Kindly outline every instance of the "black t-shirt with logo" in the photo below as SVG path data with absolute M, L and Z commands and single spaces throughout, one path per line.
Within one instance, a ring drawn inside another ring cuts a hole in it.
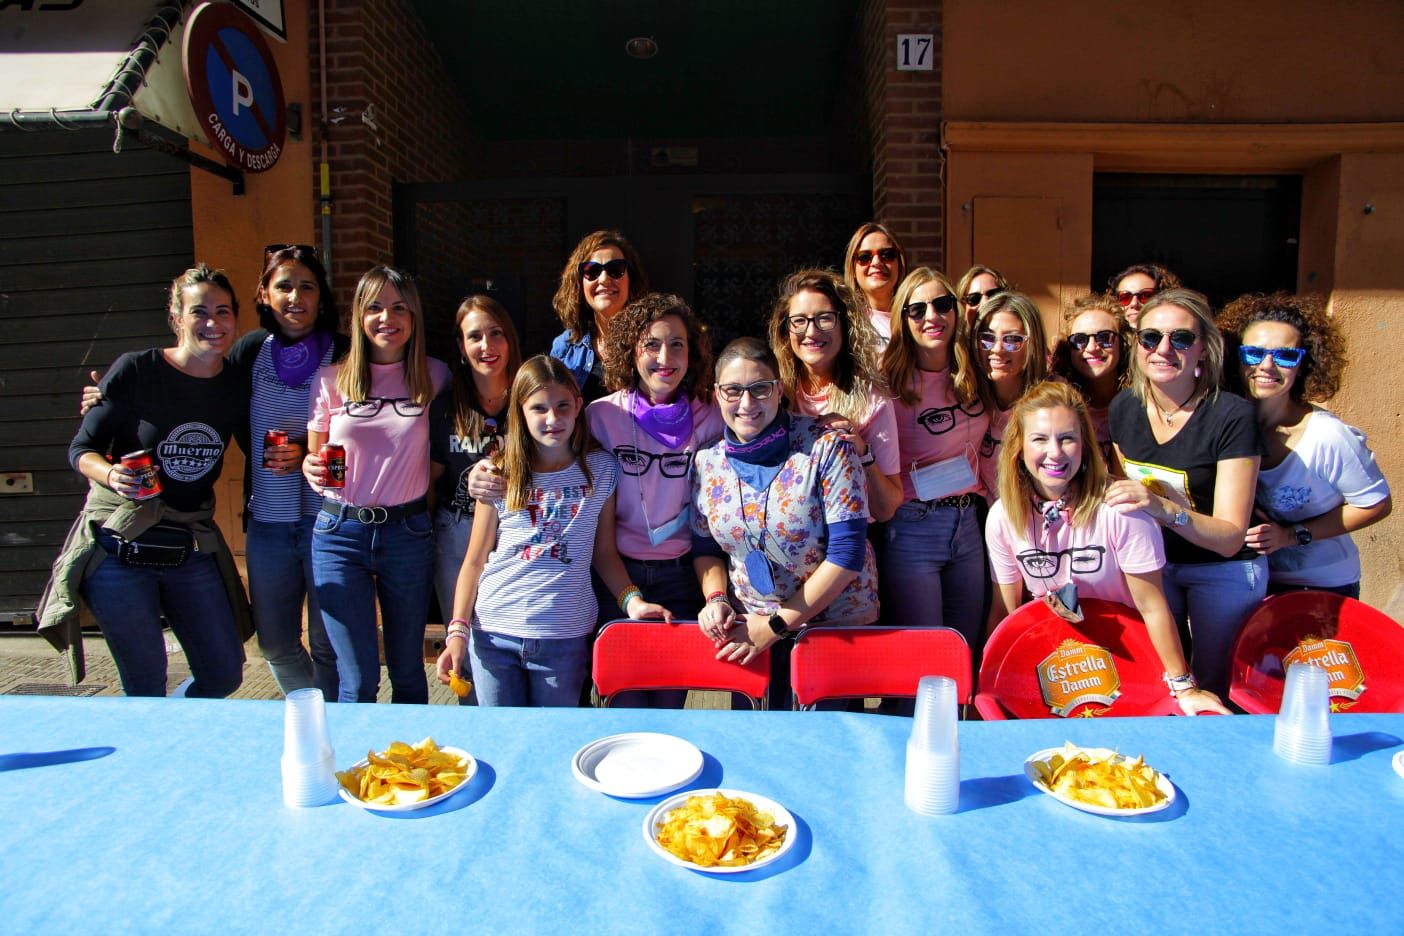
M 229 440 L 241 421 L 247 418 L 247 403 L 237 371 L 227 366 L 215 377 L 203 378 L 188 376 L 166 361 L 161 349 L 149 349 L 121 355 L 101 381 L 103 401 L 88 412 L 68 452 L 74 466 L 82 454 L 95 451 L 116 463 L 122 456 L 143 449 L 150 450 L 160 469 L 161 498 L 175 510 L 195 510 L 212 498 Z
M 443 509 L 460 511 L 466 516 L 472 516 L 476 502 L 467 493 L 467 480 L 472 467 L 487 454 L 483 451 L 495 442 L 499 443 L 506 430 L 506 408 L 494 416 L 497 431 L 495 436 L 488 432 L 481 439 L 465 438 L 458 436 L 454 416 L 453 389 L 450 385 L 432 401 L 429 414 L 431 460 L 445 468 L 435 487 L 438 503 Z

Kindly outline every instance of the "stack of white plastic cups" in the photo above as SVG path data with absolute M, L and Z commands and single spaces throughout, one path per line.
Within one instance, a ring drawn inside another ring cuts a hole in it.
M 1326 765 L 1331 760 L 1332 737 L 1329 722 L 1329 673 L 1321 667 L 1302 663 L 1294 663 L 1288 667 L 1281 707 L 1275 723 L 1273 748 L 1277 755 L 1291 762 L 1310 765 Z
M 916 698 L 912 733 L 907 746 L 904 800 L 909 809 L 921 814 L 934 815 L 955 813 L 958 808 L 960 779 L 957 728 L 957 690 L 955 681 L 949 677 L 927 676 L 920 679 Z
M 333 752 L 329 742 L 324 698 L 320 689 L 306 688 L 288 693 L 285 703 L 285 742 L 281 765 L 285 806 L 291 807 L 309 807 L 323 805 L 333 800 L 337 794 Z

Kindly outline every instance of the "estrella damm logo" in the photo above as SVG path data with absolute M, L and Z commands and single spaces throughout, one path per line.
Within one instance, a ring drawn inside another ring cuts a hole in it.
M 1356 702 L 1366 689 L 1364 673 L 1351 644 L 1346 641 L 1334 639 L 1319 639 L 1308 634 L 1284 659 L 1284 669 L 1294 663 L 1307 663 L 1327 670 L 1330 677 L 1329 694 L 1333 699 L 1344 698 L 1345 702 L 1332 702 L 1332 709 L 1337 711 L 1347 709 Z
M 1065 640 L 1047 657 L 1038 664 L 1038 677 L 1044 701 L 1054 716 L 1066 717 L 1079 706 L 1094 703 L 1109 707 L 1121 695 L 1119 677 L 1112 654 L 1105 648 L 1080 642 L 1070 638 Z

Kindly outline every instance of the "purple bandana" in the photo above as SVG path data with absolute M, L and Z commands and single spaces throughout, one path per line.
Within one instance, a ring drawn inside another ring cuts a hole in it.
M 677 401 L 667 404 L 652 404 L 641 394 L 634 392 L 632 396 L 632 412 L 640 428 L 648 435 L 671 451 L 681 451 L 691 438 L 693 429 L 693 417 L 691 400 L 684 394 Z
M 272 336 L 271 354 L 274 368 L 280 380 L 290 388 L 300 387 L 317 370 L 326 351 L 331 346 L 332 336 L 324 331 L 315 331 L 294 342 L 286 342 L 278 333 Z

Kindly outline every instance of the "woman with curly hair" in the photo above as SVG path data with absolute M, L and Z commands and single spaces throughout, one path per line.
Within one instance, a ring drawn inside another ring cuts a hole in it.
M 1108 294 L 1116 300 L 1133 329 L 1137 327 L 1144 306 L 1152 296 L 1163 290 L 1182 287 L 1181 280 L 1173 272 L 1156 263 L 1138 263 L 1128 267 L 1110 277 L 1108 281 Z
M 996 269 L 978 264 L 971 267 L 959 280 L 956 287 L 956 294 L 963 306 L 965 322 L 968 329 L 973 327 L 982 302 L 1013 289 L 1005 277 Z
M 604 395 L 604 364 L 598 352 L 611 320 L 630 302 L 650 292 L 648 277 L 637 251 L 622 233 L 612 230 L 599 230 L 586 235 L 576 246 L 563 268 L 553 305 L 564 330 L 552 343 L 550 355 L 565 364 L 575 378 L 584 399 L 588 403 Z
M 893 233 L 884 225 L 871 221 L 862 225 L 855 231 L 846 248 L 843 275 L 844 284 L 858 301 L 866 306 L 866 316 L 877 336 L 878 352 L 885 348 L 891 336 L 891 314 L 893 294 L 908 270 L 904 251 Z
M 1097 443 L 1109 472 L 1120 475 L 1120 466 L 1116 458 L 1110 430 L 1109 410 L 1111 402 L 1118 392 L 1129 384 L 1130 349 L 1133 334 L 1113 299 L 1104 294 L 1092 294 L 1076 301 L 1070 311 L 1066 334 L 1059 339 L 1053 351 L 1051 372 L 1071 383 L 1086 400 Z
M 979 389 L 989 415 L 987 430 L 980 446 L 980 478 L 987 501 L 992 502 L 997 498 L 997 469 L 1000 446 L 1013 404 L 1024 392 L 1044 379 L 1048 372 L 1047 342 L 1040 312 L 1032 299 L 1021 293 L 1001 292 L 980 304 L 973 333 L 972 347 Z
M 1310 588 L 1359 597 L 1361 568 L 1358 550 L 1349 535 L 1384 519 L 1392 508 L 1390 491 L 1362 432 L 1312 403 L 1332 398 L 1346 362 L 1344 342 L 1320 298 L 1279 294 L 1243 296 L 1225 306 L 1218 320 L 1237 356 L 1236 376 L 1253 404 L 1266 449 L 1256 487 L 1254 519 L 1263 521 L 1247 529 L 1246 544 L 1269 558 L 1269 593 Z

